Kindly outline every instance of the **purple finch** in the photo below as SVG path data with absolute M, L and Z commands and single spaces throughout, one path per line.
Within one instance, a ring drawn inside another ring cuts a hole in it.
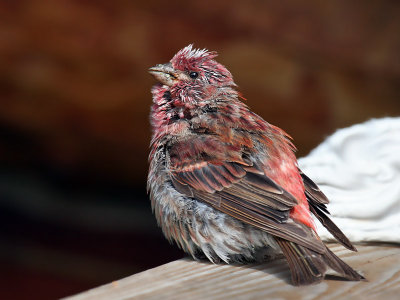
M 152 88 L 153 101 L 151 116 L 153 131 L 149 160 L 148 189 L 153 210 L 165 236 L 195 258 L 206 256 L 211 262 L 244 262 L 257 260 L 266 255 L 272 256 L 281 253 L 285 256 L 291 271 L 293 284 L 298 285 L 320 282 L 329 269 L 349 280 L 363 280 L 361 276 L 329 250 L 318 236 L 312 218 L 311 213 L 347 248 L 355 250 L 352 244 L 327 215 L 326 205 L 329 201 L 312 180 L 302 173 L 298 167 L 291 138 L 281 129 L 268 123 L 252 111 L 242 102 L 231 74 L 225 67 L 214 60 L 217 54 L 206 50 L 196 50 L 190 45 L 176 53 L 170 62 L 150 68 L 149 72 L 160 82 Z

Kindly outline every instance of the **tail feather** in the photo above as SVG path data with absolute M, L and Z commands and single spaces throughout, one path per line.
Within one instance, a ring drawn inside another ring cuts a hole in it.
M 327 248 L 326 249 L 325 253 L 321 254 L 289 241 L 275 237 L 276 240 L 286 258 L 291 271 L 292 281 L 293 285 L 301 285 L 314 284 L 322 281 L 328 271 L 328 267 L 337 272 L 339 276 L 351 281 L 358 281 L 366 279 L 359 274 L 339 258 Z
M 366 279 L 347 264 L 333 253 L 327 246 L 326 248 L 326 253 L 323 257 L 327 265 L 337 272 L 342 276 L 348 280 L 353 281 L 355 281 L 366 280 Z
M 345 247 L 353 251 L 357 251 L 350 241 L 338 227 L 334 223 L 328 216 L 329 212 L 325 206 L 330 202 L 326 196 L 312 180 L 307 176 L 299 169 L 300 174 L 302 177 L 305 189 L 305 194 L 307 198 L 309 205 L 310 210 L 328 231 Z
M 358 251 L 357 250 L 347 237 L 345 235 L 337 226 L 327 215 L 323 210 L 323 207 L 319 207 L 319 206 L 311 202 L 309 202 L 310 211 L 312 212 L 321 223 L 337 240 L 339 242 L 345 247 L 350 250 L 354 251 Z

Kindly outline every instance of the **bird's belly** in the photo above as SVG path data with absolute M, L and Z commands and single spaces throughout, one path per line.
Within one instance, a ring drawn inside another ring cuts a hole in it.
M 251 261 L 264 259 L 264 255 L 273 256 L 280 251 L 273 237 L 267 233 L 221 212 L 214 208 L 195 199 L 182 194 L 177 191 L 171 183 L 169 175 L 165 170 L 163 162 L 159 164 L 150 170 L 148 181 L 152 206 L 154 212 L 159 225 L 162 229 L 164 234 L 169 241 L 175 241 L 179 247 L 196 258 L 201 257 L 203 253 L 210 261 L 217 262 L 221 260 L 227 262 Z

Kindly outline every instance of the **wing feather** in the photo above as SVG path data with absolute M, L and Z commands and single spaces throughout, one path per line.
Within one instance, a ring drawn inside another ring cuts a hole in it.
M 299 203 L 293 196 L 265 175 L 262 175 L 245 170 L 246 166 L 231 162 L 226 162 L 220 165 L 216 165 L 209 162 L 205 163 L 201 162 L 185 168 L 184 172 L 177 170 L 172 173 L 172 182 L 177 190 L 186 195 L 213 206 L 214 208 L 231 216 L 245 223 L 252 225 L 273 235 L 299 244 L 318 252 L 326 251 L 323 243 L 304 225 L 289 219 L 290 210 Z
M 299 170 L 303 180 L 305 188 L 305 192 L 307 199 L 309 203 L 310 210 L 326 229 L 345 247 L 353 251 L 358 251 L 346 236 L 328 216 L 330 214 L 325 205 L 330 202 L 328 199 L 314 182 L 300 170 Z

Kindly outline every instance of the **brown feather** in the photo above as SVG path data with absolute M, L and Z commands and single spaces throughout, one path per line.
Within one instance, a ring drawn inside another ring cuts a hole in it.
M 325 204 L 329 203 L 328 199 L 314 182 L 300 170 L 299 170 L 303 180 L 305 187 L 305 192 L 309 205 L 310 210 L 327 230 L 345 247 L 353 251 L 358 251 L 354 246 L 341 230 L 337 226 L 327 215 L 329 213 L 327 209 Z
M 324 250 L 324 244 L 305 226 L 289 219 L 289 212 L 299 202 L 291 194 L 286 191 L 267 176 L 245 171 L 246 166 L 231 162 L 225 162 L 220 165 L 216 165 L 209 162 L 204 165 L 204 161 L 194 161 L 190 167 L 186 166 L 183 173 L 179 169 L 173 168 L 172 177 L 172 182 L 177 190 L 186 195 L 211 205 L 215 208 L 245 223 L 250 224 L 269 233 L 289 240 L 319 252 Z M 211 176 L 215 179 L 214 185 L 209 182 Z
M 329 202 L 328 198 L 325 195 L 314 182 L 299 169 L 299 171 L 304 183 L 306 195 L 316 203 L 323 204 L 328 204 Z
M 288 213 L 290 210 L 291 206 L 287 206 L 286 209 L 279 210 L 272 208 L 269 204 L 268 199 L 264 197 L 264 203 L 251 201 L 258 195 L 253 192 L 248 194 L 243 198 L 235 193 L 242 189 L 233 189 L 227 188 L 220 192 L 218 191 L 211 193 L 203 191 L 184 185 L 173 179 L 172 183 L 179 192 L 211 205 L 218 210 L 227 214 L 243 222 L 254 226 L 271 234 L 297 243 L 318 252 L 323 251 L 325 247 L 321 240 L 305 225 L 294 221 L 288 218 Z
M 305 228 L 306 225 L 295 222 L 290 219 L 285 223 L 280 224 L 265 216 L 259 214 L 242 206 L 232 202 L 225 201 L 221 198 L 221 204 L 219 210 L 243 222 L 254 226 L 275 236 L 297 243 L 315 251 L 320 252 L 324 251 L 325 245 L 315 236 L 314 236 L 309 228 Z
M 357 251 L 356 247 L 355 247 L 345 235 L 329 217 L 317 206 L 314 203 L 310 202 L 310 210 L 316 217 L 321 223 L 337 240 L 341 244 L 348 249 L 353 251 Z
M 355 281 L 364 280 L 366 279 L 345 263 L 326 247 L 324 253 L 318 253 L 312 250 L 275 236 L 276 240 L 287 260 L 292 276 L 292 283 L 295 285 L 301 285 L 314 284 L 320 282 L 325 276 L 329 267 L 347 280 Z

